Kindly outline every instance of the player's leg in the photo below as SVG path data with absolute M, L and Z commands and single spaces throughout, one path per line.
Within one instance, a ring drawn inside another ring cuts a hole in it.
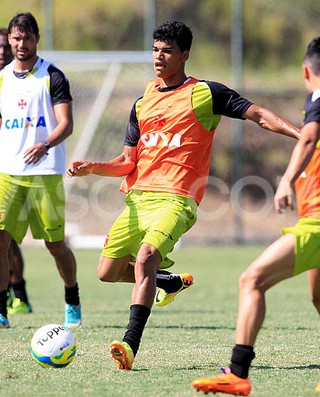
M 45 241 L 46 246 L 53 257 L 60 275 L 64 283 L 65 293 L 65 300 L 66 304 L 65 309 L 65 321 L 64 325 L 69 328 L 75 328 L 81 326 L 81 309 L 77 279 L 77 266 L 75 257 L 72 251 L 64 241 L 52 242 Z
M 156 294 L 154 303 L 158 306 L 163 306 L 167 305 L 172 302 L 175 298 L 177 294 L 193 285 L 193 276 L 189 273 L 185 273 L 177 274 L 171 273 L 165 270 L 158 270 L 157 275 L 157 284 L 158 290 Z
M 151 309 L 155 295 L 156 287 L 156 278 L 157 270 L 160 264 L 162 259 L 160 254 L 158 250 L 151 245 L 146 243 L 142 243 L 136 259 L 136 262 L 134 267 L 135 275 L 135 285 L 133 289 L 131 303 L 137 305 L 142 305 L 147 307 Z
M 64 285 L 68 288 L 74 287 L 77 282 L 77 268 L 75 256 L 71 250 L 67 245 L 64 240 L 62 241 L 53 242 L 45 241 L 45 244 L 51 254 L 54 258 L 56 265 L 60 275 L 64 282 Z
M 121 238 L 124 247 L 130 248 L 131 256 L 135 258 L 134 275 L 135 284 L 132 295 L 129 323 L 122 342 L 115 341 L 111 345 L 111 354 L 118 363 L 118 369 L 131 369 L 133 359 L 138 350 L 143 331 L 149 316 L 156 290 L 158 268 L 168 253 L 172 251 L 173 247 L 185 231 L 188 224 L 193 224 L 193 219 L 188 221 L 186 213 L 190 214 L 190 219 L 194 214 L 185 203 L 181 203 L 173 194 L 168 201 L 168 195 L 156 194 L 149 194 L 145 192 L 137 194 L 133 193 L 126 200 L 133 200 L 128 207 L 127 219 L 123 218 L 125 226 L 121 232 L 121 228 L 112 228 L 104 250 L 104 255 L 117 256 L 114 251 L 117 247 L 114 239 Z M 118 255 L 122 248 L 118 247 Z M 121 342 L 124 344 L 121 349 Z M 128 364 L 128 356 L 130 361 Z
M 7 294 L 9 282 L 9 266 L 8 255 L 11 238 L 11 236 L 8 232 L 4 230 L 0 230 L 0 329 L 5 328 L 10 328 L 9 322 L 7 319 Z
M 313 304 L 320 315 L 320 270 L 319 268 L 315 268 L 308 271 L 308 277 L 310 288 L 310 294 L 311 300 Z
M 46 246 L 53 257 L 60 275 L 64 283 L 65 293 L 65 320 L 64 325 L 69 328 L 75 328 L 81 325 L 81 309 L 77 279 L 77 266 L 75 256 L 65 241 L 65 199 L 63 181 L 62 175 L 44 175 L 33 179 L 29 189 L 27 198 L 28 206 L 28 216 L 31 230 L 34 238 L 44 240 Z
M 9 258 L 9 249 L 12 237 L 18 242 L 22 242 L 28 227 L 28 222 L 24 205 L 25 201 L 25 187 L 21 185 L 20 181 L 21 177 L 16 177 L 0 173 L 0 208 L 1 206 L 0 233 L 0 313 L 2 316 L 0 327 L 5 328 L 10 327 L 6 318 L 7 314 L 7 292 L 9 284 L 10 275 Z
M 23 277 L 24 267 L 24 262 L 22 254 L 20 249 L 17 243 L 11 239 L 9 260 L 10 266 L 10 287 L 13 291 L 13 299 L 12 303 L 8 308 L 8 314 L 23 313 L 29 313 L 33 311 L 29 302 L 26 290 L 26 283 Z
M 253 346 L 264 319 L 266 309 L 265 298 L 265 294 L 267 290 L 279 282 L 292 276 L 293 275 L 295 255 L 294 257 L 295 236 L 291 234 L 287 234 L 282 236 L 267 248 L 247 269 L 240 277 L 239 282 L 239 304 L 236 335 L 236 343 Z
M 116 282 L 120 282 L 135 283 L 134 268 L 134 263 L 131 262 L 132 256 L 128 255 L 118 258 L 109 258 L 102 254 L 101 254 L 97 270 L 97 274 L 99 279 L 104 282 L 109 282 L 113 283 Z
M 106 282 L 124 282 L 135 283 L 134 269 L 135 263 L 135 259 L 140 247 L 141 239 L 140 219 L 137 213 L 130 210 L 131 204 L 130 199 L 131 195 L 129 194 L 127 200 L 130 204 L 122 212 L 113 224 L 106 239 L 105 246 L 101 254 L 97 271 L 99 279 Z M 163 270 L 158 270 L 156 280 L 157 286 L 164 295 L 167 293 L 174 296 L 179 292 L 192 284 L 192 276 L 187 272 L 183 278 L 179 275 Z M 174 262 L 166 257 L 162 260 L 160 268 L 165 269 L 172 266 Z M 164 302 L 171 303 L 165 299 L 158 304 Z M 188 225 L 186 221 L 183 226 Z
M 266 311 L 265 294 L 267 290 L 279 282 L 292 276 L 294 271 L 294 260 L 295 236 L 292 234 L 286 234 L 278 239 L 265 250 L 248 268 L 240 277 L 239 282 L 239 302 L 236 332 L 236 343 L 232 352 L 230 368 L 221 375 L 215 376 L 212 378 L 198 379 L 192 382 L 193 387 L 204 392 L 223 392 L 231 394 L 238 394 L 249 395 L 251 388 L 248 378 L 248 374 L 251 363 L 255 356 L 253 349 L 256 338 L 264 320 Z
M 153 239 L 157 240 L 156 234 L 158 229 L 159 230 L 171 237 L 176 244 L 180 237 L 192 227 L 196 221 L 197 215 L 197 207 L 194 201 L 186 197 L 171 197 L 166 200 L 163 194 L 162 208 L 158 211 L 159 217 L 155 219 L 150 227 L 149 237 L 154 231 Z M 177 294 L 193 285 L 193 276 L 189 273 L 183 273 L 179 274 L 171 273 L 167 270 L 175 263 L 167 257 L 167 253 L 171 252 L 174 248 L 174 244 L 168 238 L 163 248 L 161 247 L 162 260 L 157 275 L 157 290 L 154 303 L 158 306 L 165 306 L 172 302 L 176 298 Z M 152 240 L 144 239 L 144 241 L 152 243 Z M 157 203 L 154 204 L 156 208 Z
M 150 315 L 151 309 L 154 299 L 156 288 L 156 277 L 157 269 L 162 259 L 158 249 L 148 244 L 142 243 L 135 262 L 134 271 L 135 284 L 132 292 L 129 321 L 125 334 L 121 342 L 117 341 L 112 342 L 110 346 L 110 352 L 112 356 L 117 363 L 117 368 L 130 370 L 132 366 L 134 358 L 138 351 L 145 326 Z

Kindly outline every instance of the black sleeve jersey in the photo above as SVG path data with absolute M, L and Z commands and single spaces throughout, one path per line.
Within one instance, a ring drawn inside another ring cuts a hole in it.
M 314 93 L 310 93 L 307 97 L 305 104 L 303 118 L 303 124 L 306 124 L 310 122 L 320 122 L 320 91 L 315 91 Z
M 237 92 L 220 83 L 211 81 L 202 81 L 198 83 L 206 84 L 211 96 L 212 102 L 212 108 L 210 114 L 207 115 L 208 119 L 210 117 L 219 115 L 231 118 L 244 119 L 243 115 L 248 108 L 252 105 L 252 102 L 244 98 Z M 137 145 L 140 137 L 140 133 L 137 116 L 137 107 L 142 98 L 141 96 L 134 104 L 131 110 L 126 132 L 125 140 L 124 144 L 132 147 Z M 196 90 L 194 90 L 193 96 L 196 95 Z
M 142 98 L 143 97 L 139 97 L 135 102 L 131 110 L 127 127 L 125 139 L 124 143 L 126 146 L 130 146 L 132 147 L 137 146 L 140 136 L 140 132 L 136 111 L 137 105 Z
M 253 103 L 244 98 L 237 92 L 235 90 L 231 89 L 223 84 L 216 82 L 209 81 L 205 81 L 208 85 L 211 91 L 212 95 L 212 100 L 213 104 L 212 108 L 213 114 L 225 116 L 231 118 L 239 118 L 243 119 L 243 114 Z
M 72 97 L 70 91 L 70 87 L 69 82 L 63 72 L 53 65 L 48 66 L 48 72 L 50 76 L 50 92 L 52 100 L 53 105 L 60 103 L 64 103 L 72 101 Z

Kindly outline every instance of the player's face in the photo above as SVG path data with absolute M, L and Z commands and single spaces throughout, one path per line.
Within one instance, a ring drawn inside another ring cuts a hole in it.
M 170 83 L 167 85 L 179 84 L 181 79 L 184 75 L 184 65 L 187 59 L 188 59 L 189 51 L 181 52 L 176 42 L 169 43 L 155 40 L 153 44 L 153 61 L 154 69 L 156 76 Z
M 9 42 L 11 46 L 12 53 L 16 59 L 22 62 L 26 62 L 32 59 L 36 56 L 37 44 L 39 40 L 39 34 L 37 37 L 35 34 L 28 32 L 23 32 L 19 31 L 15 26 L 9 35 Z
M 9 46 L 7 35 L 4 35 L 0 34 L 0 70 L 12 60 L 12 56 L 11 49 L 10 44 Z

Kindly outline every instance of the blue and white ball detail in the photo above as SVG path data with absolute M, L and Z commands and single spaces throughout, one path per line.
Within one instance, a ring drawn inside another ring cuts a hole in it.
M 33 359 L 41 366 L 47 368 L 62 368 L 67 366 L 74 360 L 76 353 L 76 345 L 74 336 L 70 330 L 62 325 L 56 324 L 48 324 L 38 329 L 34 335 L 31 342 L 30 351 Z

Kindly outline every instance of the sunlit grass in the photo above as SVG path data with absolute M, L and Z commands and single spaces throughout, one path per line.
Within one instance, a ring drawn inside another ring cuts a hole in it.
M 51 258 L 45 249 L 25 249 L 27 287 L 34 310 L 32 314 L 9 317 L 12 329 L 0 331 L 0 396 L 14 397 L 21 394 L 25 396 L 119 396 L 168 397 L 201 396 L 191 388 L 190 383 L 194 378 L 213 375 L 218 372 L 219 367 L 228 365 L 234 338 L 237 304 L 237 278 L 240 273 L 260 251 L 262 247 L 238 247 L 221 246 L 208 248 L 184 248 L 177 251 L 171 256 L 176 259 L 175 272 L 190 271 L 194 275 L 195 285 L 177 297 L 172 305 L 161 308 L 155 307 L 145 330 L 140 350 L 136 358 L 132 371 L 117 371 L 108 353 L 108 344 L 114 339 L 121 339 L 128 321 L 131 286 L 124 284 L 103 284 L 96 278 L 96 267 L 100 251 L 80 250 L 74 252 L 78 260 L 80 288 L 83 312 L 83 328 L 74 331 L 77 341 L 77 355 L 73 363 L 63 369 L 44 369 L 32 360 L 28 349 L 33 334 L 38 327 L 48 323 L 63 323 L 63 287 Z M 256 346 L 256 358 L 253 362 L 251 373 L 253 388 L 252 397 L 302 397 L 313 396 L 315 385 L 320 382 L 319 367 L 318 316 L 309 301 L 307 278 L 303 275 L 276 286 L 267 296 L 268 308 L 267 317 Z

